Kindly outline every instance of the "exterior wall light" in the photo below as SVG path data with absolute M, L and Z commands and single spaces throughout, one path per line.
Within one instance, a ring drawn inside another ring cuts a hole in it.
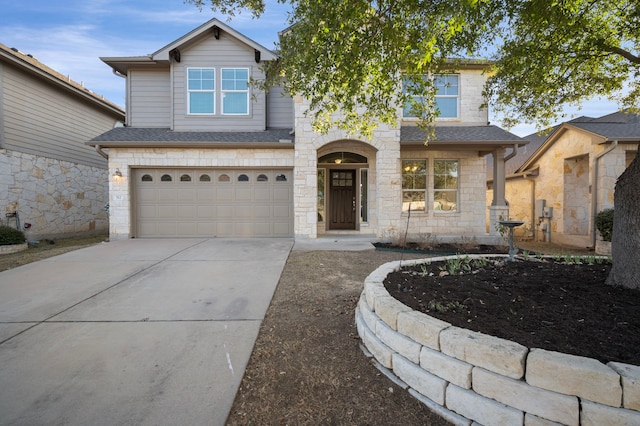
M 113 179 L 115 182 L 119 182 L 122 178 L 123 176 L 118 167 L 113 174 Z

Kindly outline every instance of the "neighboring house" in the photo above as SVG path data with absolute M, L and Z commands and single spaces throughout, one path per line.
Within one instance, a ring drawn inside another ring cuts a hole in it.
M 525 225 L 515 230 L 519 233 L 538 240 L 579 247 L 593 247 L 597 236 L 593 219 L 599 211 L 613 207 L 615 184 L 618 178 L 636 156 L 640 139 L 640 116 L 623 112 L 617 112 L 600 118 L 580 117 L 554 127 L 546 136 L 532 135 L 528 137 L 531 142 L 523 156 L 519 154 L 507 162 L 506 195 L 510 209 L 510 219 L 524 221 Z M 493 180 L 489 180 L 488 198 L 492 197 Z
M 2 223 L 23 228 L 28 239 L 48 238 L 108 232 L 108 220 L 104 205 L 108 202 L 107 161 L 84 142 L 124 122 L 124 110 L 41 63 L 36 58 L 0 44 L 0 211 Z
M 484 63 L 465 62 L 456 73 L 437 76 L 439 106 L 442 113 L 436 128 L 436 138 L 425 147 L 425 133 L 416 127 L 416 118 L 403 117 L 401 128 L 380 127 L 370 140 L 356 139 L 336 129 L 323 136 L 312 130 L 311 119 L 304 115 L 308 102 L 297 95 L 292 98 L 276 87 L 266 93 L 247 83 L 263 79 L 262 63 L 277 59 L 276 54 L 215 19 L 151 54 L 137 57 L 110 57 L 101 59 L 127 80 L 127 126 L 104 133 L 88 143 L 108 152 L 110 173 L 111 238 L 158 237 L 202 237 L 270 236 L 312 238 L 327 234 L 351 234 L 382 238 L 399 238 L 407 229 L 412 238 L 473 238 L 495 241 L 497 233 L 488 234 L 484 223 L 489 210 L 495 220 L 508 210 L 500 192 L 488 210 L 485 201 L 485 155 L 495 153 L 499 159 L 516 146 L 524 146 L 526 141 L 488 123 L 488 111 L 483 108 Z M 504 182 L 504 161 L 497 161 L 496 174 Z M 399 116 L 407 113 L 398 108 Z

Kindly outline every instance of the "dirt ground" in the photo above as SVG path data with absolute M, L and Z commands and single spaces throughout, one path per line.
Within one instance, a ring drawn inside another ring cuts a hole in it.
M 229 417 L 227 425 L 447 425 L 446 421 L 433 413 L 379 371 L 362 352 L 354 321 L 355 307 L 362 291 L 364 278 L 381 264 L 392 260 L 422 258 L 426 255 L 371 250 L 362 252 L 316 251 L 312 252 L 292 251 L 286 265 L 263 324 Z M 20 253 L 0 256 L 0 271 L 105 240 L 103 236 L 84 240 L 80 239 L 60 240 Z M 546 246 L 548 252 L 563 250 L 550 246 Z
M 31 244 L 28 249 L 17 253 L 5 254 L 0 255 L 0 272 L 36 261 L 59 255 L 63 253 L 92 245 L 101 243 L 107 240 L 107 235 L 96 235 L 92 236 L 88 236 L 48 240 L 40 240 L 37 246 Z

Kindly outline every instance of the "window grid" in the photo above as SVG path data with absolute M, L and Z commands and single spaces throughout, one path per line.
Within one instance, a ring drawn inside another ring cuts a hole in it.
M 459 164 L 458 160 L 434 160 L 434 210 L 440 212 L 454 212 L 458 211 L 458 204 Z
M 188 113 L 195 115 L 210 115 L 215 114 L 215 68 L 188 68 L 187 72 L 188 80 Z
M 222 109 L 222 115 L 248 115 L 249 111 L 249 70 L 246 68 L 221 68 L 221 75 Z
M 426 211 L 427 175 L 427 160 L 402 160 L 402 212 L 415 211 Z
M 435 99 L 435 106 L 440 112 L 438 119 L 446 119 L 459 118 L 459 75 L 455 74 L 440 74 L 435 76 L 434 81 L 434 85 L 436 90 Z M 411 112 L 411 106 L 409 103 L 403 107 L 403 118 L 416 118 L 417 116 Z M 403 80 L 403 92 L 406 94 L 413 83 L 407 78 Z M 421 96 L 413 96 L 414 100 L 419 103 L 423 101 Z

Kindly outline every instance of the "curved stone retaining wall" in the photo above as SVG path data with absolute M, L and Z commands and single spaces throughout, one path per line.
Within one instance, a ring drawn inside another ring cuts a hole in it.
M 640 425 L 640 366 L 612 362 L 605 364 L 593 359 L 539 349 L 531 349 L 507 340 L 457 327 L 420 312 L 414 311 L 391 296 L 382 284 L 388 273 L 399 270 L 401 262 L 397 261 L 384 264 L 366 278 L 362 295 L 356 309 L 356 323 L 362 343 L 378 362 L 403 382 L 410 393 L 436 412 L 455 424 L 469 425 L 475 422 L 484 425 Z M 402 261 L 402 266 L 444 260 L 448 257 L 440 257 L 413 261 Z

